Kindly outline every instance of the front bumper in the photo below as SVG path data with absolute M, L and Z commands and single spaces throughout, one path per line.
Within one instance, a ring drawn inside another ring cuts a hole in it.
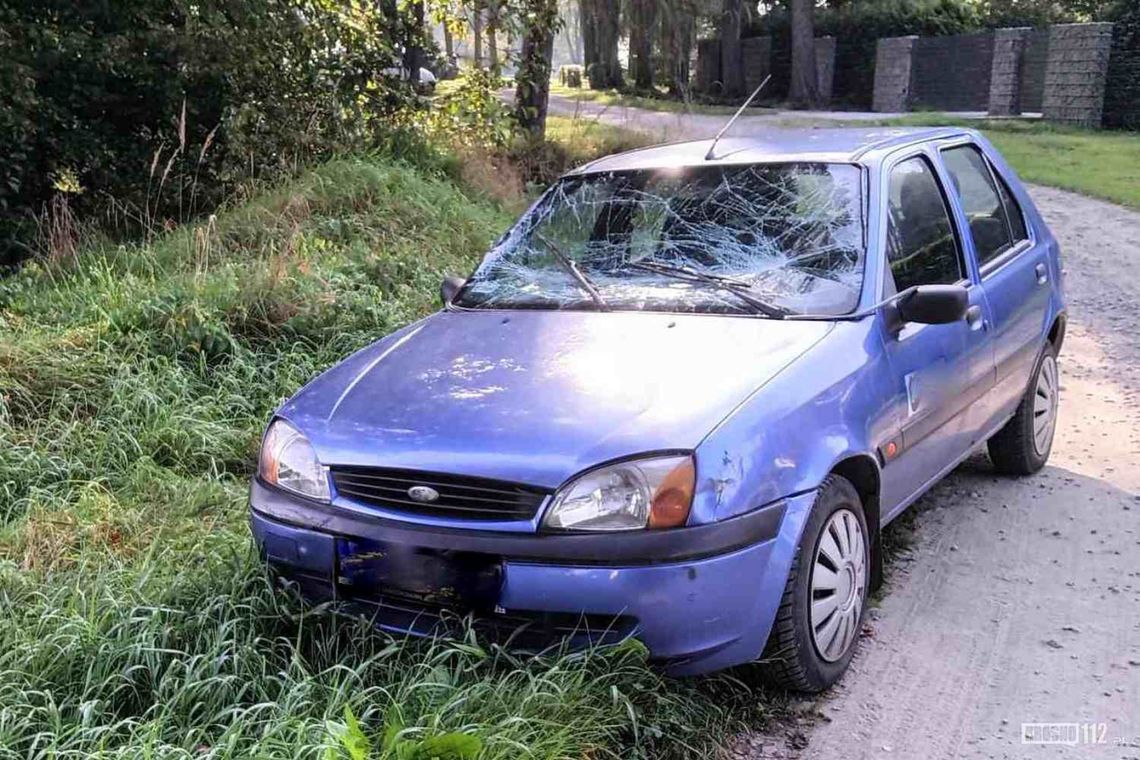
M 278 571 L 298 582 L 306 596 L 324 599 L 340 599 L 364 606 L 386 630 L 414 634 L 436 633 L 441 616 L 435 607 L 385 595 L 381 589 L 345 588 L 338 567 L 338 541 L 357 539 L 379 541 L 442 554 L 455 552 L 487 558 L 500 568 L 498 599 L 483 620 L 510 626 L 532 620 L 557 633 L 589 627 L 605 632 L 589 640 L 602 641 L 633 634 L 676 675 L 705 672 L 756 659 L 761 653 L 782 594 L 790 563 L 814 493 L 802 494 L 719 523 L 665 531 L 648 531 L 616 535 L 580 534 L 540 535 L 434 528 L 352 512 L 290 496 L 256 482 L 251 489 L 251 527 L 260 551 Z

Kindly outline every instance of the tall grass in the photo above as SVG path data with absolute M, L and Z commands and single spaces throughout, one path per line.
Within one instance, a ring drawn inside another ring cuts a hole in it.
M 758 714 L 764 703 L 753 689 L 728 677 L 673 683 L 647 667 L 641 646 L 518 659 L 471 637 L 459 642 L 395 640 L 328 608 L 311 609 L 270 587 L 252 553 L 245 523 L 246 491 L 260 431 L 272 409 L 313 375 L 382 335 L 432 310 L 439 280 L 446 273 L 465 273 L 510 220 L 502 206 L 435 174 L 383 158 L 349 158 L 328 163 L 294 181 L 143 245 L 90 245 L 66 262 L 32 262 L 0 283 L 0 757 L 313 757 L 344 752 L 348 715 L 356 717 L 379 755 L 385 731 L 413 758 L 424 740 L 457 733 L 476 738 L 480 758 L 698 756 L 733 726 Z

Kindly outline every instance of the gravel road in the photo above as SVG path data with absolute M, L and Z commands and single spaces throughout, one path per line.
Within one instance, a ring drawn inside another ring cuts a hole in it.
M 910 544 L 889 566 L 887 584 L 872 612 L 850 672 L 833 692 L 804 705 L 805 720 L 784 732 L 740 737 L 729 754 L 743 758 L 1037 758 L 1041 757 L 1140 758 L 1140 213 L 1053 188 L 1031 187 L 1033 198 L 1062 243 L 1071 319 L 1061 359 L 1061 411 L 1050 464 L 1037 475 L 1019 480 L 995 476 L 984 454 L 972 458 L 923 498 L 891 533 Z M 550 112 L 565 115 L 577 113 L 667 139 L 711 136 L 725 117 L 665 114 L 626 108 L 605 108 L 555 98 Z M 1077 746 L 1028 746 L 1022 743 L 1022 723 L 1080 723 Z M 734 133 L 772 124 L 780 115 L 744 117 Z

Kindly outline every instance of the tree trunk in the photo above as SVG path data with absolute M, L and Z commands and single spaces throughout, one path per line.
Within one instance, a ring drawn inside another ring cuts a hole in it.
M 523 35 L 516 81 L 515 116 L 521 129 L 535 139 L 541 140 L 544 136 L 548 103 L 554 36 L 558 21 L 558 0 L 523 0 L 526 23 Z
M 446 20 L 443 24 L 443 30 L 445 53 L 449 67 L 455 66 L 454 41 L 451 29 Z
M 654 71 L 652 54 L 657 5 L 657 0 L 632 0 L 631 6 L 629 57 L 629 68 L 636 87 L 640 89 L 652 89 L 654 82 Z
M 664 13 L 661 22 L 661 35 L 667 63 L 668 80 L 666 84 L 670 93 L 676 97 L 685 97 L 689 91 L 690 69 L 690 61 L 695 34 L 695 9 L 693 0 L 668 0 L 663 6 Z
M 600 68 L 601 63 L 597 23 L 597 7 L 599 0 L 581 0 L 579 14 L 580 31 L 583 43 L 583 53 L 582 62 L 591 88 L 600 89 L 605 85 L 601 85 Z
M 497 33 L 499 26 L 499 0 L 487 0 L 487 18 L 486 33 L 489 62 L 489 67 L 493 77 L 498 78 L 501 70 L 497 38 Z
M 740 41 L 743 13 L 741 0 L 724 0 L 723 10 L 720 27 L 722 83 L 724 97 L 735 99 L 743 96 L 744 80 L 742 49 Z
M 419 71 L 425 61 L 424 46 L 424 38 L 426 34 L 424 5 L 423 0 L 411 3 L 410 11 L 411 21 L 408 37 L 405 46 L 403 63 L 413 83 L 419 83 Z
M 473 4 L 473 21 L 472 25 L 474 42 L 473 48 L 474 60 L 474 64 L 476 68 L 482 68 L 484 63 L 483 48 L 483 10 L 481 0 L 476 0 Z
M 581 13 L 584 48 L 584 58 L 591 89 L 622 88 L 624 83 L 618 52 L 618 45 L 621 33 L 620 18 L 620 3 L 609 0 L 582 0 L 580 13 Z M 587 35 L 591 35 L 592 41 L 587 41 Z
M 789 100 L 794 106 L 808 108 L 816 107 L 819 101 L 819 95 L 815 55 L 814 26 L 814 0 L 791 0 L 792 66 Z

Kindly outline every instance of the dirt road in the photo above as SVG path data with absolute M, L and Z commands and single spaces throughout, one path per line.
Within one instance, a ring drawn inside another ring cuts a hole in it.
M 984 455 L 970 460 L 917 504 L 905 525 L 892 527 L 894 538 L 908 537 L 911 546 L 890 565 L 887 586 L 872 614 L 852 668 L 840 686 L 809 707 L 821 717 L 796 729 L 806 734 L 806 747 L 790 750 L 782 736 L 743 738 L 733 755 L 751 758 L 1036 758 L 1041 757 L 1140 758 L 1140 213 L 1058 190 L 1034 186 L 1032 196 L 1062 242 L 1071 320 L 1061 359 L 1062 402 L 1055 444 L 1048 468 L 1028 479 L 996 477 Z M 724 118 L 592 107 L 589 111 L 600 120 L 642 130 L 662 139 L 712 135 Z M 1022 723 L 1080 723 L 1077 746 L 1028 746 L 1022 743 Z M 773 122 L 770 116 L 751 116 L 736 127 L 741 132 Z M 566 114 L 577 108 L 573 102 L 555 101 L 551 112 Z

